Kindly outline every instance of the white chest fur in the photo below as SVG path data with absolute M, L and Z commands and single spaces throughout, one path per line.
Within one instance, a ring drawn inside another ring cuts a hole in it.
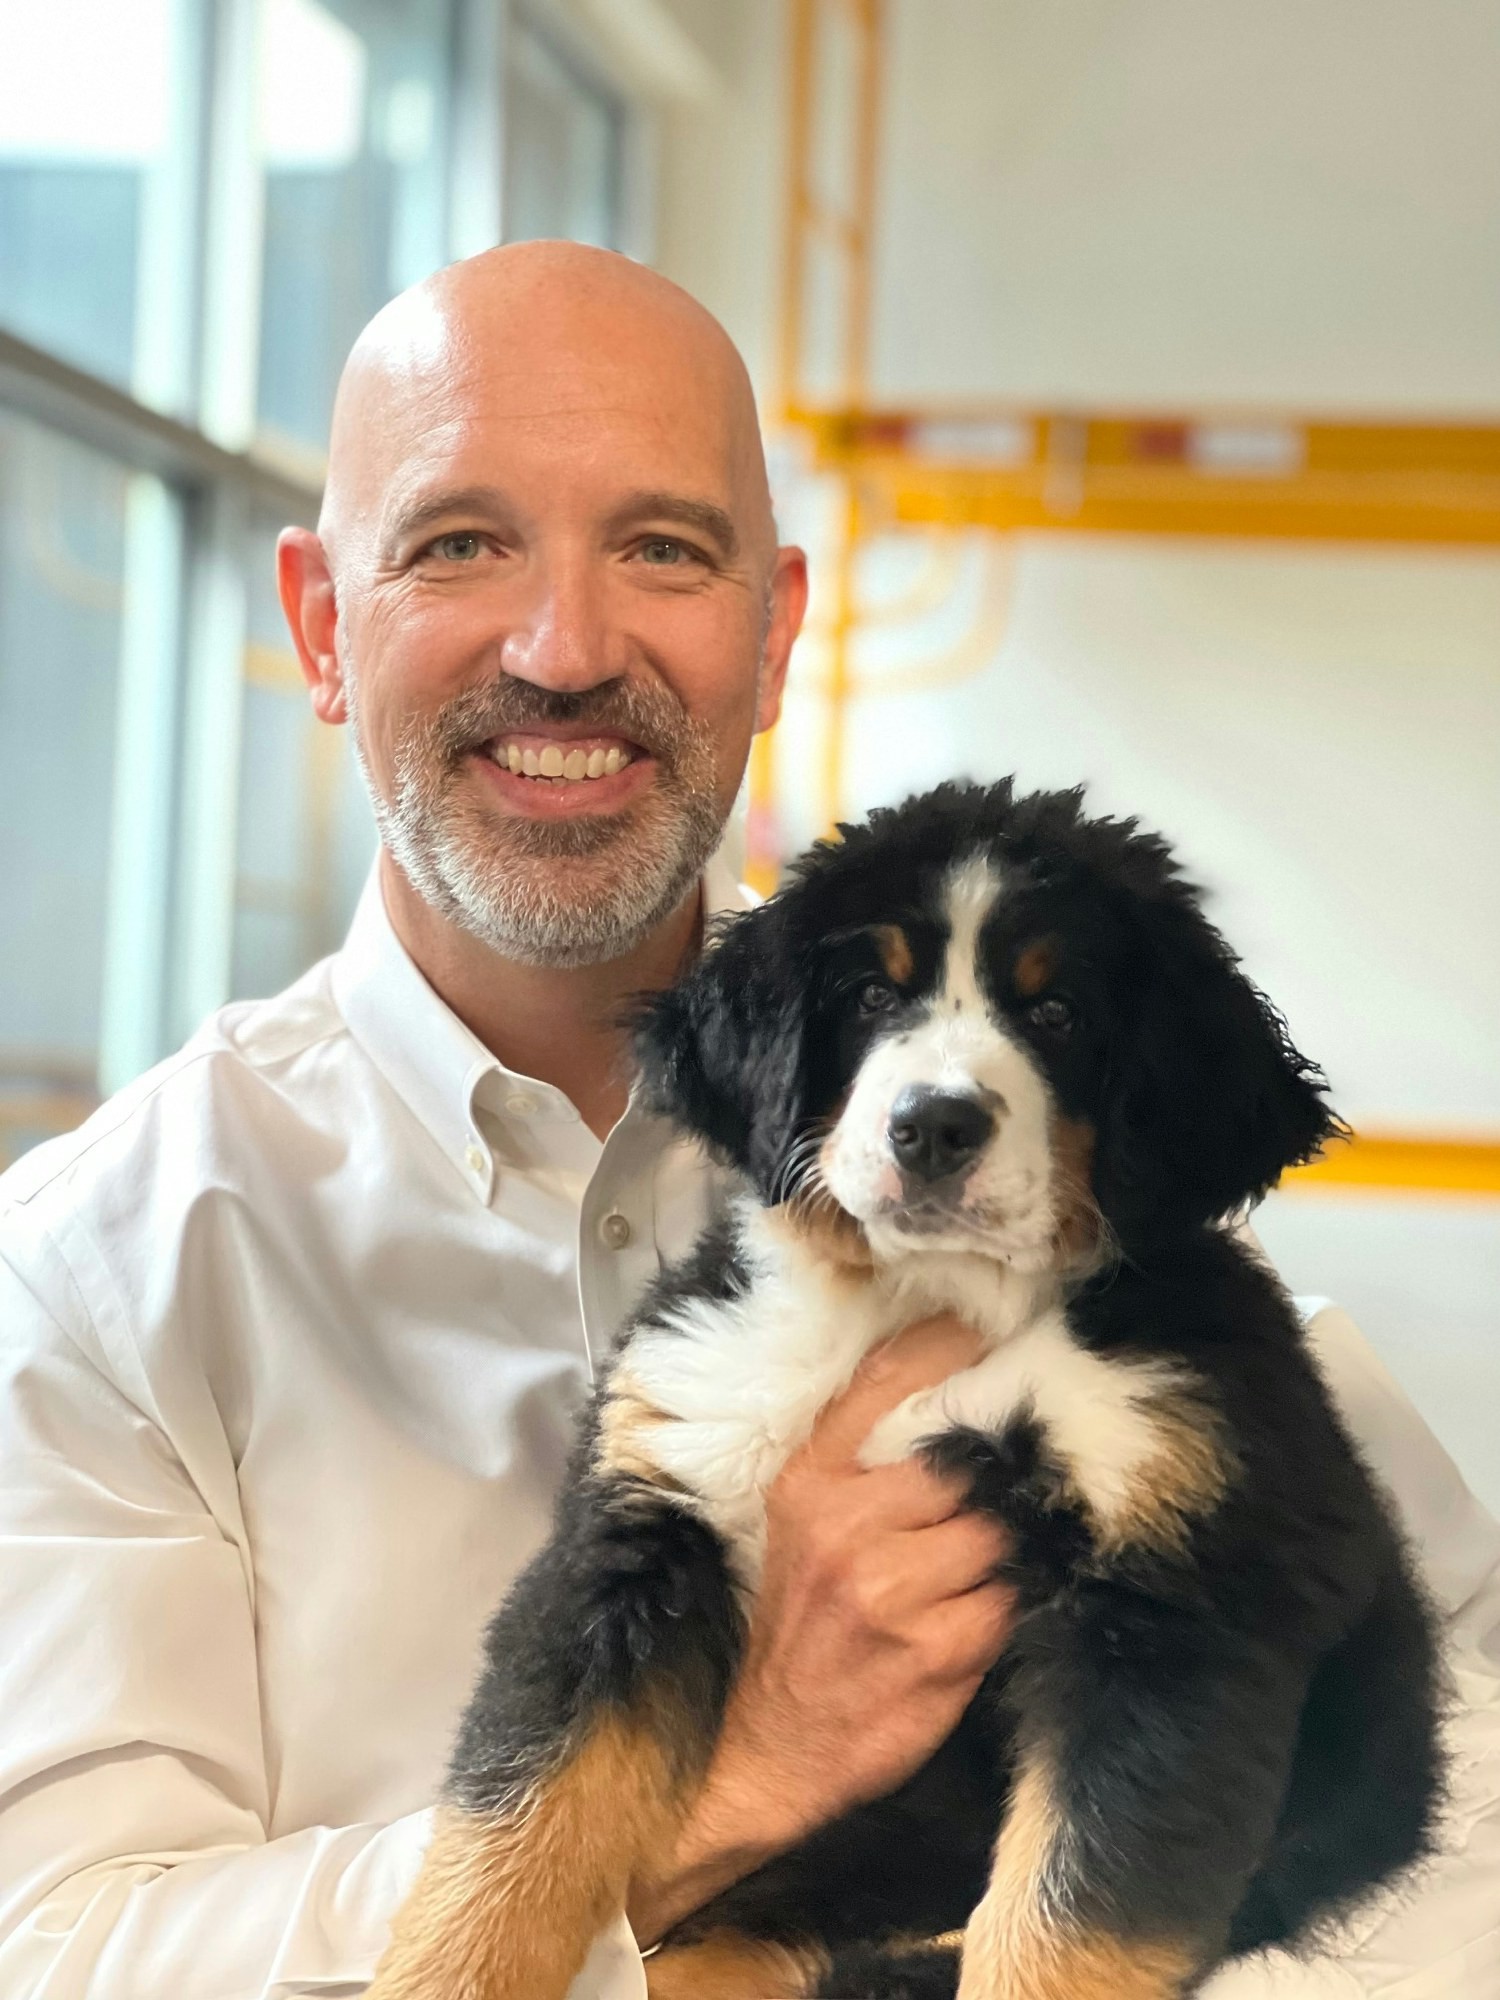
M 1155 1407 L 1177 1378 L 1163 1363 L 1101 1360 L 1076 1344 L 1046 1282 L 1014 1273 L 988 1260 L 949 1254 L 908 1259 L 893 1272 L 871 1276 L 833 1266 L 754 1210 L 745 1216 L 745 1234 L 756 1275 L 742 1299 L 688 1304 L 667 1320 L 638 1330 L 621 1365 L 632 1392 L 668 1420 L 651 1428 L 648 1453 L 657 1466 L 697 1497 L 706 1517 L 727 1541 L 743 1584 L 753 1589 L 761 1567 L 765 1529 L 764 1493 L 789 1455 L 806 1440 L 821 1409 L 847 1385 L 863 1356 L 894 1332 L 935 1311 L 954 1310 L 985 1337 L 991 1349 L 979 1364 L 900 1406 L 877 1426 L 861 1456 L 869 1464 L 898 1460 L 925 1436 L 961 1423 L 998 1431 L 1022 1412 L 1036 1417 L 1101 1523 L 1128 1508 L 1135 1479 L 1162 1448 Z

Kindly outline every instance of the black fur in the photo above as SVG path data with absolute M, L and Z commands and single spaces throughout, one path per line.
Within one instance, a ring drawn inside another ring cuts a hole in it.
M 1226 1495 L 1176 1550 L 1101 1557 L 1036 1424 L 1019 1419 L 1001 1436 L 955 1432 L 928 1449 L 968 1475 L 973 1503 L 1010 1523 L 1024 1618 L 956 1733 L 898 1793 L 853 1812 L 722 1896 L 680 1930 L 685 1939 L 729 1926 L 768 1940 L 817 1940 L 836 1955 L 822 1991 L 885 2000 L 952 2000 L 957 1955 L 914 1951 L 899 1941 L 960 1928 L 983 1889 L 1015 1755 L 1029 1743 L 1050 1746 L 1075 1857 L 1066 1886 L 1070 1922 L 1123 1939 L 1189 1939 L 1201 1970 L 1254 1946 L 1296 1940 L 1424 1852 L 1439 1788 L 1434 1638 L 1397 1532 L 1308 1359 L 1293 1310 L 1272 1276 L 1217 1225 L 1337 1132 L 1318 1072 L 1293 1049 L 1279 1016 L 1244 977 L 1160 840 L 1127 822 L 1086 818 L 1078 792 L 1017 798 L 1007 785 L 941 788 L 813 850 L 774 900 L 729 924 L 690 975 L 643 1011 L 638 1048 L 653 1101 L 741 1172 L 765 1202 L 781 1199 L 791 1146 L 833 1111 L 887 1016 L 864 1014 L 858 996 L 883 969 L 866 926 L 899 923 L 911 952 L 901 1006 L 929 989 L 943 949 L 942 882 L 957 858 L 980 853 L 999 863 L 1007 888 L 981 934 L 989 1004 L 1030 1047 L 1061 1113 L 1093 1129 L 1093 1194 L 1119 1255 L 1074 1288 L 1067 1311 L 1075 1338 L 1100 1355 L 1163 1355 L 1190 1368 L 1236 1469 Z M 707 1757 L 741 1650 L 741 1620 L 717 1538 L 669 1494 L 593 1469 L 603 1382 L 549 1545 L 516 1587 L 492 1630 L 488 1668 L 461 1738 L 452 1785 L 462 1803 L 492 1807 L 553 1766 L 599 1704 L 631 1705 L 646 1683 L 671 1692 L 686 1766 Z M 642 1306 L 641 1325 L 684 1296 L 728 1298 L 751 1282 L 724 1224 Z M 1018 952 L 1040 936 L 1053 941 L 1051 985 L 1075 1010 L 1066 1035 L 1042 1026 L 1011 980 Z

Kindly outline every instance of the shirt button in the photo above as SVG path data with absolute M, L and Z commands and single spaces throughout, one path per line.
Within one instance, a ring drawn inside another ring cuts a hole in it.
M 611 1212 L 603 1217 L 599 1225 L 600 1236 L 606 1248 L 616 1251 L 624 1249 L 632 1239 L 632 1228 L 627 1218 L 619 1212 Z
M 506 1101 L 507 1109 L 514 1114 L 520 1116 L 528 1116 L 538 1109 L 537 1099 L 529 1093 L 519 1092 L 508 1097 Z
M 486 1156 L 482 1149 L 476 1144 L 470 1144 L 465 1153 L 465 1163 L 471 1173 L 477 1178 L 483 1178 L 488 1164 Z

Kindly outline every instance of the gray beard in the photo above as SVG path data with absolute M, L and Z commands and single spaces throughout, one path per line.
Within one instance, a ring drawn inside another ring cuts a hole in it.
M 719 807 L 712 740 L 707 731 L 653 696 L 658 777 L 649 793 L 619 817 L 556 822 L 497 820 L 457 790 L 464 764 L 441 739 L 473 732 L 462 711 L 476 704 L 460 697 L 456 724 L 423 722 L 398 744 L 391 798 L 382 798 L 373 781 L 362 740 L 354 678 L 346 674 L 346 691 L 356 753 L 383 844 L 425 902 L 495 953 L 511 961 L 539 967 L 572 968 L 609 962 L 628 955 L 677 909 L 691 891 L 721 837 L 727 815 Z M 540 696 L 537 707 L 580 699 Z

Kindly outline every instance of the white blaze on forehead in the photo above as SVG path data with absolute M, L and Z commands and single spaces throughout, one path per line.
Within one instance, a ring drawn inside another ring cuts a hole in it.
M 949 874 L 945 900 L 950 929 L 936 1009 L 984 1011 L 987 1003 L 979 975 L 979 944 L 983 927 L 1001 894 L 1003 883 L 997 864 L 978 854 L 958 863 Z

